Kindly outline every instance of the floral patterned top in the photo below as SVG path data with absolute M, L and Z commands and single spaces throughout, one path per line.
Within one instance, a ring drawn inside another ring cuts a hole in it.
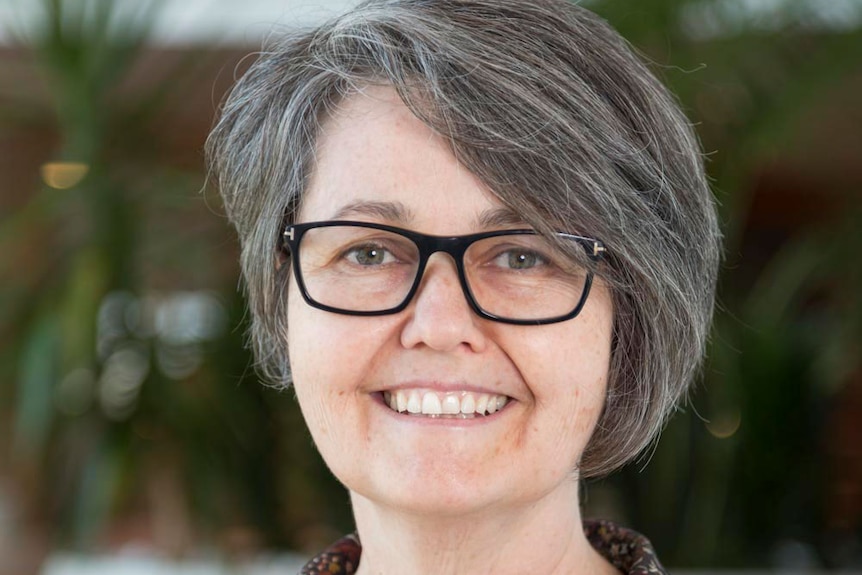
M 615 567 L 625 575 L 667 575 L 667 571 L 661 565 L 651 544 L 647 538 L 636 532 L 616 525 L 607 521 L 584 521 L 584 530 L 590 544 Z M 324 551 L 310 560 L 303 568 L 300 575 L 349 575 L 356 572 L 361 553 L 361 546 L 355 533 L 342 538 Z

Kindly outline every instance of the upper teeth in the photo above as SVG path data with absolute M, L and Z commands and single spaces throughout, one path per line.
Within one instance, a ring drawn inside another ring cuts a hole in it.
M 393 392 L 383 391 L 384 400 L 389 407 L 398 412 L 433 416 L 448 415 L 454 416 L 490 415 L 505 406 L 508 400 L 508 396 L 464 391 L 440 393 L 432 391 L 418 390 L 398 390 Z

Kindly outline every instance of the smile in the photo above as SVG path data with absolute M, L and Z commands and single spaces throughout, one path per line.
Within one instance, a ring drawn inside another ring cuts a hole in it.
M 471 391 L 439 392 L 428 390 L 413 389 L 411 390 L 383 391 L 384 403 L 393 411 L 420 416 L 436 417 L 469 418 L 479 415 L 485 416 L 490 415 L 502 409 L 510 399 L 504 395 L 469 392 Z

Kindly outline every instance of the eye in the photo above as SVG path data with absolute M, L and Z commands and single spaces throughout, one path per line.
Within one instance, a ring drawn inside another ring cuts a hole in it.
M 515 270 L 528 270 L 540 266 L 547 265 L 548 261 L 546 258 L 537 252 L 523 249 L 509 249 L 497 255 L 493 261 L 494 265 L 504 268 Z
M 352 247 L 345 251 L 343 257 L 351 263 L 357 264 L 363 266 L 375 266 L 392 263 L 396 260 L 395 256 L 389 250 L 382 246 L 377 244 L 366 244 Z

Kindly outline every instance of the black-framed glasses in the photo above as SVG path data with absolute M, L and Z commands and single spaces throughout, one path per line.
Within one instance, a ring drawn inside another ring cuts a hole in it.
M 465 298 L 475 313 L 484 318 L 516 325 L 540 325 L 564 321 L 575 317 L 585 305 L 593 279 L 593 273 L 586 265 L 578 264 L 557 245 L 532 230 L 502 230 L 448 237 L 428 235 L 388 225 L 353 221 L 321 221 L 286 226 L 283 236 L 284 247 L 290 252 L 296 281 L 304 300 L 315 308 L 347 315 L 372 316 L 398 313 L 407 307 L 418 289 L 430 256 L 438 252 L 448 253 L 454 261 Z M 590 261 L 600 259 L 606 249 L 599 240 L 558 232 L 557 240 L 581 245 Z

